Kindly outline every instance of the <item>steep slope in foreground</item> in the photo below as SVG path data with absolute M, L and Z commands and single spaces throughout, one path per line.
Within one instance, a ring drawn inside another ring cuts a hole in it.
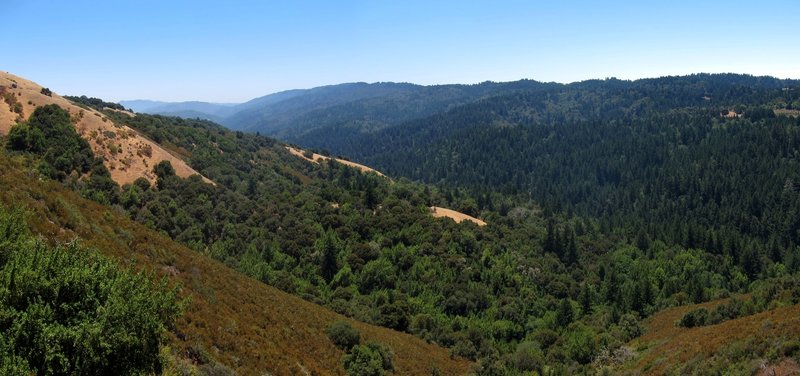
M 29 220 L 34 231 L 48 239 L 63 241 L 78 238 L 85 245 L 99 250 L 112 258 L 144 268 L 157 270 L 182 286 L 184 294 L 191 299 L 184 316 L 177 321 L 176 327 L 170 335 L 172 350 L 188 361 L 198 362 L 209 356 L 243 375 L 269 373 L 276 374 L 343 374 L 340 360 L 343 353 L 334 346 L 323 331 L 329 324 L 344 317 L 237 273 L 221 264 L 186 248 L 157 233 L 129 220 L 105 207 L 82 198 L 54 182 L 37 180 L 36 175 L 24 169 L 24 159 L 12 159 L 0 150 L 0 204 L 7 206 L 26 206 L 31 213 Z M 395 353 L 396 374 L 429 374 L 434 367 L 445 374 L 461 375 L 468 371 L 471 363 L 460 359 L 451 359 L 447 350 L 429 344 L 410 335 L 357 322 L 351 322 L 361 332 L 362 340 L 374 340 L 388 345 Z
M 169 160 L 179 177 L 187 177 L 198 173 L 182 160 L 168 152 L 159 145 L 142 136 L 138 132 L 123 124 L 116 123 L 103 114 L 95 110 L 78 106 L 55 93 L 50 92 L 39 85 L 33 82 L 6 72 L 0 72 L 0 96 L 5 103 L 0 103 L 0 135 L 7 135 L 12 126 L 20 119 L 27 119 L 35 108 L 50 104 L 55 104 L 67 110 L 75 123 L 78 133 L 89 142 L 95 155 L 102 158 L 114 181 L 121 185 L 132 182 L 141 176 L 153 182 L 156 178 L 151 169 L 162 160 Z
M 723 322 L 719 324 L 692 328 L 679 327 L 674 324 L 688 312 L 701 307 L 710 309 L 726 301 L 720 300 L 706 303 L 672 308 L 656 314 L 647 321 L 647 332 L 643 336 L 633 340 L 629 346 L 641 350 L 641 355 L 632 361 L 629 370 L 636 374 L 642 373 L 655 375 L 666 374 L 715 374 L 732 370 L 741 371 L 741 374 L 752 374 L 759 370 L 771 369 L 777 365 L 786 366 L 787 362 L 780 359 L 791 346 L 797 346 L 796 338 L 800 337 L 800 305 L 787 306 Z

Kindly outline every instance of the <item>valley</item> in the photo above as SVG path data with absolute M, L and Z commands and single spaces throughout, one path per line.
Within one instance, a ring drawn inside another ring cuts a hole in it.
M 6 212 L 22 210 L 30 232 L 53 245 L 75 240 L 108 258 L 176 286 L 185 305 L 173 324 L 167 323 L 160 349 L 163 370 L 180 374 L 361 374 L 366 367 L 376 374 L 579 374 L 584 373 L 661 374 L 792 368 L 797 354 L 794 316 L 798 301 L 798 167 L 800 125 L 792 115 L 796 82 L 736 75 L 700 75 L 637 81 L 590 81 L 568 85 L 522 82 L 449 87 L 356 84 L 288 92 L 262 100 L 276 117 L 305 113 L 311 119 L 340 119 L 304 130 L 294 116 L 272 135 L 305 139 L 305 150 L 259 134 L 229 129 L 194 113 L 186 118 L 127 111 L 118 104 L 88 97 L 62 97 L 20 77 L 5 74 L 2 135 L 0 199 Z M 330 327 L 343 319 L 361 338 L 349 347 Z M 720 111 L 736 107 L 742 116 L 726 119 Z M 328 155 L 356 155 L 363 164 Z M 314 134 L 327 134 L 325 143 L 315 144 Z M 392 112 L 385 106 L 425 110 Z

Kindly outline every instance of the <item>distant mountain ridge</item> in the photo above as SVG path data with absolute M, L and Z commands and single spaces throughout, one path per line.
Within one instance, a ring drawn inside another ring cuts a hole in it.
M 371 83 L 358 82 L 279 92 L 254 99 L 244 103 L 231 105 L 202 102 L 181 102 L 175 103 L 140 100 L 119 102 L 137 112 L 214 120 L 232 129 L 268 134 L 292 141 L 300 141 L 306 133 L 333 126 L 354 130 L 358 132 L 369 132 L 393 126 L 403 122 L 431 115 L 487 97 L 523 90 L 538 90 L 555 87 L 560 84 L 544 83 L 528 80 L 502 83 L 488 82 L 471 85 L 458 84 L 426 86 L 408 83 L 395 83 L 391 82 Z
M 220 121 L 235 111 L 236 103 L 214 103 L 197 101 L 175 102 L 168 102 L 145 100 L 130 100 L 128 101 L 120 101 L 121 105 L 136 112 L 188 118 L 201 118 L 216 121 Z
M 565 84 L 540 82 L 526 79 L 509 82 L 485 82 L 477 84 L 455 84 L 426 86 L 408 83 L 381 82 L 375 83 L 356 82 L 305 89 L 289 90 L 267 95 L 239 104 L 225 104 L 201 102 L 163 102 L 140 100 L 119 102 L 139 112 L 212 120 L 234 130 L 257 132 L 308 147 L 328 149 L 336 153 L 348 152 L 352 157 L 362 153 L 351 153 L 351 147 L 359 137 L 449 111 L 460 106 L 475 104 L 485 99 L 511 96 L 521 93 L 542 93 L 546 99 L 568 91 L 575 93 L 583 91 L 602 92 L 635 90 L 657 98 L 666 87 L 680 86 L 683 90 L 677 98 L 686 99 L 688 94 L 695 103 L 722 87 L 765 88 L 773 89 L 792 85 L 793 80 L 737 74 L 696 74 L 684 76 L 672 76 L 636 80 L 596 79 Z M 641 105 L 671 105 L 675 103 L 650 103 L 644 97 Z M 726 98 L 714 96 L 715 103 Z

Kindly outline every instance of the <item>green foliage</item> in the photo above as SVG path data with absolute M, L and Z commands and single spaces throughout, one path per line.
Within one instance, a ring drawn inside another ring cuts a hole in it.
M 684 327 L 691 328 L 697 326 L 701 326 L 706 325 L 708 318 L 708 310 L 704 308 L 698 308 L 687 313 L 680 319 L 678 325 Z
M 26 235 L 19 213 L 0 210 L 0 340 L 0 369 L 5 374 L 135 374 L 160 372 L 159 348 L 164 340 L 164 331 L 180 313 L 176 300 L 177 290 L 168 288 L 164 281 L 157 283 L 149 276 L 122 269 L 94 252 L 82 249 L 74 243 L 55 247 L 50 247 Z
M 279 143 L 256 135 L 228 131 L 207 121 L 142 115 L 124 121 L 186 157 L 194 168 L 218 184 L 212 187 L 198 178 L 181 179 L 165 171 L 157 186 L 125 187 L 125 207 L 131 217 L 262 281 L 362 321 L 407 331 L 452 349 L 453 354 L 479 360 L 486 373 L 513 367 L 519 343 L 536 342 L 549 371 L 585 369 L 600 347 L 614 348 L 643 333 L 640 320 L 663 308 L 749 291 L 753 281 L 798 271 L 800 262 L 790 240 L 795 227 L 794 124 L 785 117 L 723 121 L 716 109 L 705 108 L 690 86 L 702 77 L 638 83 L 634 91 L 625 83 L 611 80 L 555 92 L 530 92 L 492 99 L 409 125 L 424 129 L 417 145 L 448 152 L 419 161 L 429 151 L 406 145 L 415 154 L 385 165 L 402 173 L 410 166 L 424 166 L 406 176 L 444 183 L 438 187 L 415 184 L 401 178 L 392 183 L 334 163 L 313 164 L 288 154 Z M 488 220 L 486 228 L 437 220 L 429 215 L 430 205 L 466 209 Z M 757 107 L 759 100 L 776 95 L 772 87 L 758 87 L 751 98 L 716 80 L 705 88 Z M 436 130 L 454 133 L 470 150 L 440 138 L 442 145 L 432 146 Z M 402 131 L 375 132 L 403 144 Z M 737 157 L 743 144 L 760 162 Z M 488 178 L 482 179 L 461 164 L 472 163 Z M 532 345 L 518 356 L 540 358 Z M 769 185 L 746 184 L 762 176 Z M 654 101 L 635 104 L 645 93 Z M 504 146 L 485 141 L 496 135 Z M 459 132 L 458 124 L 478 127 Z M 751 140 L 768 140 L 769 149 Z M 742 174 L 738 165 L 753 173 Z
M 565 350 L 568 357 L 574 361 L 583 364 L 589 364 L 599 349 L 598 343 L 595 338 L 595 333 L 589 328 L 579 324 L 578 326 L 572 327 L 566 334 Z
M 116 110 L 126 110 L 123 106 L 117 103 L 110 102 L 106 102 L 101 99 L 97 98 L 89 97 L 83 95 L 81 96 L 64 96 L 64 98 L 69 100 L 76 104 L 97 110 L 102 111 L 108 108 Z
M 326 334 L 333 343 L 338 347 L 347 350 L 360 343 L 360 334 L 349 322 L 342 320 L 333 323 L 326 328 Z
M 516 350 L 513 354 L 511 362 L 512 366 L 519 371 L 526 372 L 536 372 L 541 374 L 543 365 L 545 365 L 544 356 L 538 343 L 534 342 L 523 342 L 518 345 Z
M 113 180 L 101 160 L 95 157 L 89 145 L 76 131 L 72 123 L 68 112 L 56 105 L 37 107 L 26 123 L 15 124 L 10 131 L 7 145 L 9 149 L 34 153 L 41 156 L 42 161 L 39 165 L 39 171 L 47 177 L 64 182 L 80 192 L 86 197 L 105 204 L 118 203 L 119 188 Z
M 737 298 L 732 298 L 726 302 L 718 305 L 710 310 L 701 307 L 688 312 L 676 322 L 677 326 L 689 328 L 700 326 L 713 325 L 729 320 L 758 313 L 782 305 L 791 305 L 800 303 L 800 279 L 796 275 L 779 277 L 758 281 L 755 285 L 750 300 L 741 300 Z
M 374 342 L 370 342 L 364 345 L 358 345 L 352 348 L 343 358 L 343 365 L 348 375 L 359 376 L 378 376 L 385 375 L 387 371 L 393 371 L 393 353 L 387 346 Z
M 18 150 L 36 152 L 43 151 L 45 142 L 43 133 L 37 128 L 32 129 L 25 123 L 18 123 L 12 127 L 9 133 L 7 143 L 7 147 L 12 150 Z

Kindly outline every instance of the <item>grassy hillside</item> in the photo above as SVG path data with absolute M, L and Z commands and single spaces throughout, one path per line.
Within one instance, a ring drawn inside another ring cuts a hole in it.
M 798 372 L 796 360 L 800 346 L 800 305 L 781 306 L 764 312 L 728 321 L 715 325 L 692 328 L 684 328 L 674 325 L 685 314 L 700 307 L 711 309 L 728 301 L 723 300 L 668 309 L 653 316 L 646 322 L 647 330 L 646 334 L 632 341 L 629 346 L 638 351 L 638 355 L 618 370 L 626 373 L 654 375 L 667 374 L 734 374 L 749 375 L 781 365 L 794 364 L 792 372 Z M 788 372 L 779 374 L 795 374 Z
M 142 136 L 127 126 L 114 122 L 108 115 L 88 106 L 80 106 L 30 80 L 4 72 L 0 72 L 0 107 L 0 135 L 7 135 L 13 125 L 20 121 L 27 120 L 36 109 L 48 105 L 57 105 L 68 112 L 77 132 L 86 140 L 96 156 L 101 159 L 115 181 L 120 184 L 130 183 L 141 177 L 152 181 L 155 177 L 152 172 L 153 166 L 164 159 L 170 161 L 179 176 L 187 177 L 198 173 L 181 159 L 165 150 L 157 143 Z
M 181 362 L 203 363 L 216 361 L 240 374 L 299 374 L 307 371 L 314 374 L 342 374 L 341 358 L 343 354 L 325 335 L 324 330 L 332 322 L 344 318 L 340 315 L 251 279 L 176 243 L 164 236 L 128 219 L 114 210 L 84 199 L 55 182 L 43 181 L 24 166 L 28 163 L 24 157 L 12 157 L 0 151 L 0 201 L 6 207 L 23 207 L 30 211 L 29 222 L 34 232 L 53 242 L 77 240 L 82 244 L 98 250 L 122 264 L 155 271 L 181 286 L 183 295 L 190 298 L 185 315 L 179 318 L 170 333 L 171 352 Z M 351 321 L 365 339 L 378 341 L 389 346 L 395 352 L 395 363 L 398 374 L 427 374 L 435 367 L 444 374 L 463 375 L 471 365 L 467 361 L 451 358 L 448 351 L 425 342 L 410 335 Z

